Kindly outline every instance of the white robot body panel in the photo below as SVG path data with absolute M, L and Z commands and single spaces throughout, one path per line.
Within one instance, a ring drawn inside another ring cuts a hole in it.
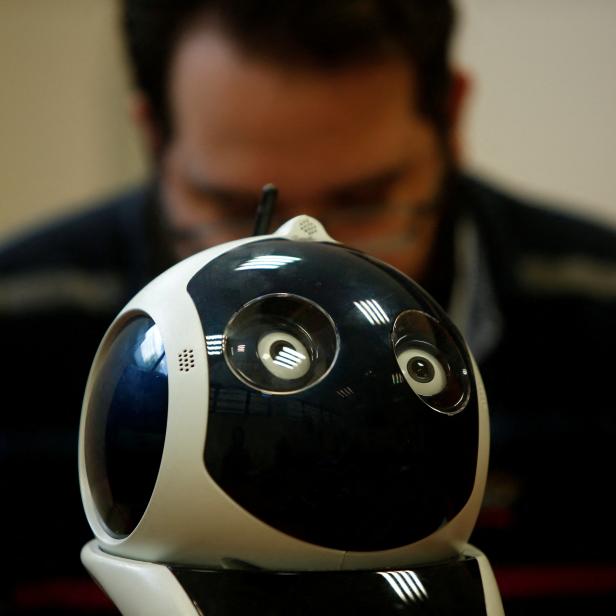
M 92 540 L 83 547 L 81 554 L 82 562 L 92 577 L 107 593 L 120 612 L 125 616 L 138 616 L 147 614 L 149 616 L 195 616 L 199 613 L 192 602 L 168 567 L 154 563 L 122 558 L 102 552 L 96 541 Z

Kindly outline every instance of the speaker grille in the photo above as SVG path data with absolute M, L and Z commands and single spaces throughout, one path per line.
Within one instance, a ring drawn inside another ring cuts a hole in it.
M 180 371 L 187 372 L 196 366 L 195 365 L 194 353 L 193 349 L 185 349 L 178 354 L 179 366 Z
M 317 232 L 317 227 L 309 218 L 305 218 L 300 221 L 299 226 L 300 230 L 308 235 L 312 235 Z

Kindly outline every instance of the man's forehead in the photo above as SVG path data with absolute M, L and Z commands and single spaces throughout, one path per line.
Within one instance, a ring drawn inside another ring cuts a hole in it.
M 323 130 L 341 128 L 359 118 L 381 120 L 387 113 L 400 122 L 413 115 L 414 89 L 414 77 L 408 64 L 399 57 L 376 63 L 363 63 L 330 70 L 322 70 L 249 56 L 221 31 L 212 27 L 204 27 L 182 41 L 177 50 L 171 70 L 171 86 L 172 106 L 181 122 L 181 113 L 199 113 L 206 125 L 215 126 L 215 121 L 207 122 L 209 111 L 225 127 L 224 120 L 233 120 L 242 129 L 259 129 L 258 120 L 276 113 L 280 125 L 289 125 L 310 135 L 313 119 Z M 280 133 L 268 135 L 273 140 L 282 137 Z M 371 130 L 367 124 L 363 130 Z
M 192 174 L 206 175 L 218 184 L 237 185 L 240 178 L 255 178 L 255 182 L 274 180 L 272 173 L 291 179 L 294 185 L 301 184 L 303 179 L 315 178 L 324 184 L 341 185 L 354 183 L 386 173 L 419 150 L 431 128 L 413 109 L 413 76 L 408 66 L 400 60 L 351 66 L 333 71 L 320 71 L 300 67 L 293 69 L 286 65 L 248 57 L 219 30 L 204 27 L 182 42 L 176 55 L 172 73 L 172 104 L 177 141 L 181 143 L 193 167 Z
M 415 69 L 413 63 L 402 51 L 385 54 L 377 50 L 374 56 L 367 54 L 344 61 L 340 60 L 328 66 L 322 62 L 312 62 L 308 53 L 287 57 L 282 53 L 278 55 L 272 51 L 267 53 L 252 51 L 236 39 L 216 20 L 205 18 L 200 21 L 183 35 L 176 46 L 172 60 L 172 71 L 190 64 L 202 70 L 216 70 L 224 68 L 224 74 L 230 74 L 235 69 L 241 69 L 245 77 L 250 69 L 257 70 L 264 66 L 275 69 L 279 76 L 288 83 L 296 82 L 300 83 L 308 81 L 311 76 L 317 80 L 322 80 L 328 76 L 338 80 L 346 75 L 358 74 L 363 75 L 370 71 L 377 75 L 382 75 L 394 71 L 404 79 L 414 78 Z

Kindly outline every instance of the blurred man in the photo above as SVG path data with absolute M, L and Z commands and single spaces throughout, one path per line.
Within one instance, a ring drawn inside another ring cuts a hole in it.
M 10 573 L 7 597 L 40 591 L 41 578 L 77 575 L 79 546 L 88 539 L 78 495 L 75 452 L 80 403 L 89 366 L 107 324 L 137 290 L 175 261 L 204 248 L 250 233 L 261 186 L 272 181 L 280 189 L 275 224 L 303 212 L 319 217 L 333 237 L 384 259 L 419 281 L 450 311 L 480 363 L 491 405 L 493 428 L 492 477 L 475 542 L 503 567 L 504 595 L 513 611 L 529 593 L 554 601 L 573 592 L 584 598 L 585 613 L 610 600 L 615 584 L 587 585 L 578 573 L 592 566 L 609 580 L 616 543 L 606 530 L 613 513 L 610 496 L 616 409 L 608 390 L 613 362 L 610 357 L 616 288 L 616 244 L 613 233 L 516 200 L 462 173 L 459 125 L 467 93 L 467 80 L 449 64 L 449 44 L 454 25 L 453 9 L 447 0 L 338 0 L 334 3 L 264 2 L 260 0 L 124 0 L 125 35 L 136 86 L 134 116 L 146 138 L 154 166 L 151 185 L 6 245 L 0 256 L 2 325 L 7 408 L 2 422 L 4 493 L 3 527 L 9 530 Z M 562 570 L 544 567 L 567 565 L 571 582 L 552 583 Z M 31 572 L 31 555 L 36 547 L 39 559 Z

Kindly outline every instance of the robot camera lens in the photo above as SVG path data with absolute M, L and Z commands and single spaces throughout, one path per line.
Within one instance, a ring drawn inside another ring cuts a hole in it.
M 423 357 L 415 356 L 407 363 L 407 370 L 413 379 L 421 383 L 429 383 L 435 378 L 435 371 L 434 366 Z
M 469 370 L 464 353 L 456 341 L 450 326 L 421 311 L 415 310 L 406 310 L 397 317 L 391 335 L 391 339 L 396 359 L 406 382 L 417 396 L 432 409 L 445 414 L 455 414 L 464 409 L 470 397 Z
M 301 297 L 288 294 L 274 294 L 255 299 L 242 307 L 231 319 L 226 327 L 224 354 L 229 369 L 244 383 L 265 393 L 289 394 L 304 390 L 323 379 L 332 367 L 338 353 L 338 337 L 332 320 L 319 306 Z
M 284 380 L 289 380 L 301 378 L 310 370 L 311 362 L 311 352 L 296 337 L 288 333 L 280 331 L 266 334 L 259 341 L 257 347 L 259 357 L 265 368 L 273 375 Z
M 436 350 L 415 340 L 397 356 L 398 362 L 405 378 L 415 393 L 422 397 L 429 397 L 438 395 L 446 389 L 448 382 L 448 376 L 446 368 L 435 356 Z

